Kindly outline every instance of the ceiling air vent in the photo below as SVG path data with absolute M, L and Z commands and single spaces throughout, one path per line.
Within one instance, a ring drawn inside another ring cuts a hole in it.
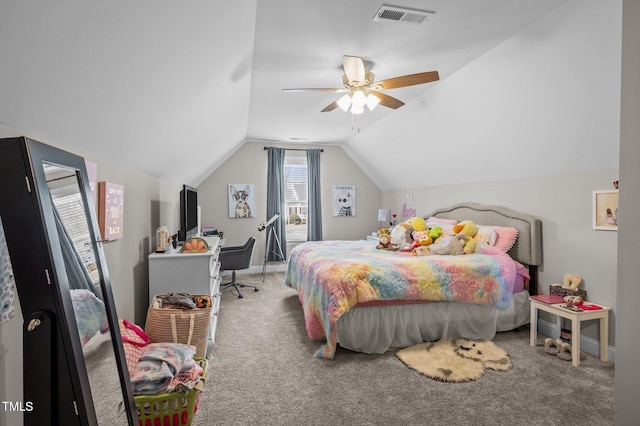
M 407 23 L 420 25 L 426 22 L 429 16 L 431 16 L 436 13 L 432 11 L 405 8 L 401 7 L 391 6 L 383 4 L 376 14 L 373 19 L 375 21 L 383 21 Z

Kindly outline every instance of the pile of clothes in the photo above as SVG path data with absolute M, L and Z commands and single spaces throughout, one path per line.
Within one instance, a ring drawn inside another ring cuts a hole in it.
M 131 375 L 131 381 L 134 395 L 152 395 L 182 391 L 185 392 L 192 389 L 204 390 L 203 368 L 193 359 L 196 350 L 195 346 L 177 343 L 150 343 L 145 349 Z
M 151 303 L 151 307 L 158 309 L 181 309 L 185 310 L 201 308 L 210 308 L 212 304 L 210 296 L 193 295 L 186 293 L 168 293 L 154 296 Z

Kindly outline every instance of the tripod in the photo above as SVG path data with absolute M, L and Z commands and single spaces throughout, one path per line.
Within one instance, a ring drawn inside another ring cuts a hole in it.
M 259 230 L 263 230 L 265 226 L 267 229 L 267 235 L 264 260 L 262 272 L 262 280 L 264 283 L 265 277 L 267 263 L 271 260 L 269 260 L 269 254 L 272 253 L 280 259 L 276 261 L 285 261 L 286 259 L 283 253 L 281 244 L 280 239 L 274 227 L 275 221 L 279 218 L 280 214 L 276 213 L 266 224 L 260 226 Z M 270 250 L 272 238 L 275 240 L 276 245 L 275 250 Z

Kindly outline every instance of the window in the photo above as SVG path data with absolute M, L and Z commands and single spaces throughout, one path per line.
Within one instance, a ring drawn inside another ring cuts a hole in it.
M 287 153 L 285 157 L 284 168 L 285 190 L 285 207 L 286 237 L 287 241 L 306 241 L 307 237 L 307 212 L 308 200 L 307 169 L 306 154 Z
M 75 182 L 76 177 L 73 174 L 74 184 L 66 187 L 51 188 L 51 192 L 52 198 L 61 218 L 63 224 L 73 242 L 76 249 L 94 284 L 99 284 L 99 275 L 92 246 L 85 243 L 90 240 L 89 230 L 84 208 L 82 197 Z

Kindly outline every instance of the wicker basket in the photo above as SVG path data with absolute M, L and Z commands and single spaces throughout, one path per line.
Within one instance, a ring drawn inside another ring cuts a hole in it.
M 191 425 L 194 415 L 197 410 L 202 391 L 193 389 L 186 392 L 177 392 L 154 395 L 149 395 L 135 396 L 134 400 L 137 413 L 139 426 L 152 426 L 159 425 L 182 426 Z M 203 358 L 193 357 L 196 361 L 203 369 L 203 379 L 206 379 L 207 365 L 207 360 Z
M 175 309 L 155 308 L 150 306 L 148 310 L 145 326 L 145 332 L 149 337 L 151 343 L 164 342 L 182 343 L 196 346 L 196 357 L 205 358 L 206 354 L 211 307 L 191 309 Z M 208 296 L 193 296 L 196 297 L 210 297 Z

